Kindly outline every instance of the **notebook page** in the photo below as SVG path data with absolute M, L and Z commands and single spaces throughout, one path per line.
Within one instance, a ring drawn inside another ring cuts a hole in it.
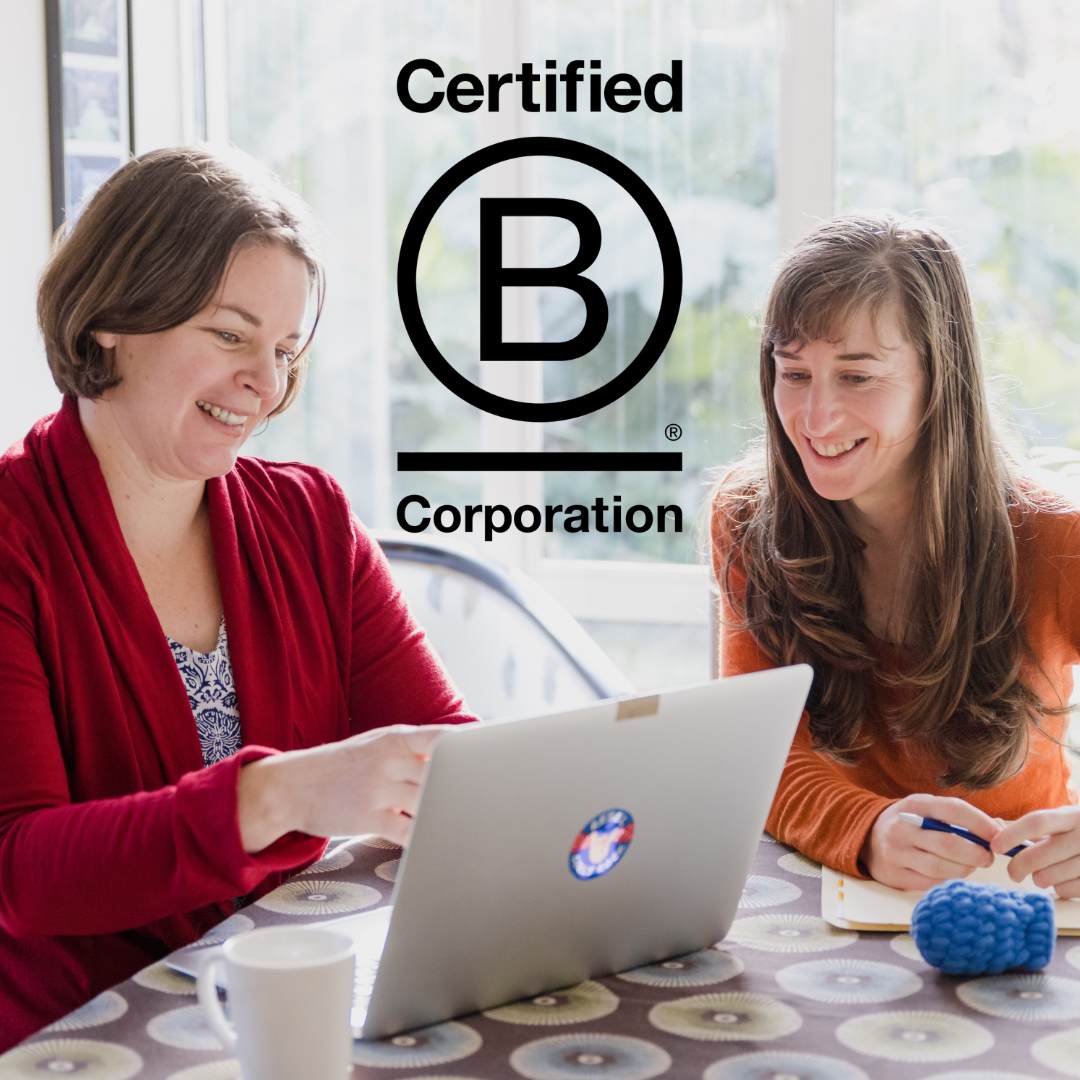
M 822 913 L 824 918 L 834 924 L 863 928 L 907 929 L 910 925 L 912 910 L 925 893 L 894 889 L 874 881 L 865 881 L 846 877 L 833 869 L 822 867 Z M 1030 877 L 1019 883 L 1012 882 L 1007 873 L 1008 857 L 997 856 L 993 867 L 977 870 L 966 880 L 996 884 L 1007 888 L 1044 893 L 1054 898 L 1053 890 L 1043 890 L 1034 885 Z M 1080 934 L 1080 901 L 1056 899 L 1055 916 L 1059 934 Z

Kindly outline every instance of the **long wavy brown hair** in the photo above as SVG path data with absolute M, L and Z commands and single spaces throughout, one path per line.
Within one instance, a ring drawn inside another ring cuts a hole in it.
M 840 761 L 851 762 L 876 738 L 865 726 L 871 678 L 902 688 L 897 708 L 884 720 L 894 738 L 918 742 L 944 762 L 939 784 L 977 790 L 995 786 L 1019 770 L 1026 756 L 1031 730 L 1049 710 L 1021 678 L 1021 663 L 1030 656 L 1022 624 L 1025 605 L 1013 522 L 1029 510 L 1029 489 L 1019 479 L 993 428 L 972 307 L 960 258 L 947 237 L 923 221 L 886 213 L 858 213 L 832 219 L 803 239 L 783 262 L 764 310 L 760 358 L 760 384 L 765 417 L 764 451 L 737 464 L 719 483 L 714 500 L 719 532 L 731 540 L 719 581 L 733 609 L 761 646 L 779 663 L 810 662 L 816 673 L 808 707 L 814 745 Z M 899 676 L 875 671 L 859 581 L 863 543 L 847 524 L 836 505 L 814 492 L 773 402 L 775 345 L 840 340 L 854 316 L 864 311 L 874 319 L 887 307 L 896 312 L 902 335 L 918 352 L 926 379 L 927 404 L 914 451 L 919 473 L 898 597 L 909 664 Z M 745 592 L 730 582 L 735 567 L 746 577 Z

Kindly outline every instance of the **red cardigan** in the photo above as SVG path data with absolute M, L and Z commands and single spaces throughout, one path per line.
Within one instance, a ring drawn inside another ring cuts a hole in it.
M 121 533 L 99 465 L 81 427 L 75 399 L 70 398 L 0 459 L 0 978 L 0 1050 L 14 1043 L 203 932 L 232 912 L 231 897 L 267 890 L 321 853 L 325 840 L 294 833 L 252 856 L 240 844 L 235 792 L 240 765 L 265 753 L 317 745 L 378 726 L 466 720 L 461 699 L 407 609 L 378 546 L 357 522 L 339 486 L 321 469 L 241 457 L 229 475 L 208 482 L 210 521 L 245 748 L 227 761 L 204 768 L 194 718 L 172 654 Z

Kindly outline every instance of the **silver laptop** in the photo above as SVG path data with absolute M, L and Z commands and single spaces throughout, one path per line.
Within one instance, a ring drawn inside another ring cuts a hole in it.
M 705 948 L 722 939 L 729 929 L 812 679 L 812 668 L 801 664 L 638 697 L 605 701 L 570 711 L 448 732 L 436 742 L 425 779 L 410 845 L 401 859 L 391 906 L 323 923 L 353 935 L 358 940 L 357 989 L 352 1021 L 357 1038 L 380 1038 Z M 176 969 L 195 974 L 203 950 L 189 948 L 168 958 Z

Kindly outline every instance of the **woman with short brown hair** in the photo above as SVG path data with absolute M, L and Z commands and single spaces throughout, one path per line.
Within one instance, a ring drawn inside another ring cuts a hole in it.
M 295 399 L 311 335 L 302 332 L 306 309 L 321 306 L 322 278 L 303 205 L 268 175 L 197 149 L 158 150 L 128 164 L 105 183 L 57 249 L 41 282 L 39 312 L 49 362 L 65 400 L 0 460 L 0 681 L 4 702 L 4 754 L 0 756 L 0 1048 L 6 1047 L 211 928 L 244 899 L 260 895 L 319 856 L 331 834 L 377 833 L 404 843 L 426 755 L 441 725 L 467 719 L 463 703 L 400 598 L 383 557 L 330 476 L 312 467 L 237 456 L 251 431 Z
M 812 857 L 853 875 L 866 875 L 898 888 L 922 889 L 990 863 L 988 851 L 954 835 L 920 829 L 898 817 L 904 811 L 966 827 L 1003 852 L 1027 840 L 1039 841 L 1011 861 L 1010 874 L 1080 897 L 1080 813 L 1063 744 L 1073 665 L 1080 662 L 1080 513 L 1021 477 L 995 436 L 987 401 L 974 318 L 959 255 L 942 233 L 921 221 L 890 214 L 852 214 L 826 222 L 797 245 L 780 268 L 764 312 L 759 374 L 766 421 L 764 450 L 731 469 L 716 491 L 712 552 L 724 602 L 722 668 L 725 675 L 799 661 L 814 665 L 815 682 L 771 812 L 769 830 Z

